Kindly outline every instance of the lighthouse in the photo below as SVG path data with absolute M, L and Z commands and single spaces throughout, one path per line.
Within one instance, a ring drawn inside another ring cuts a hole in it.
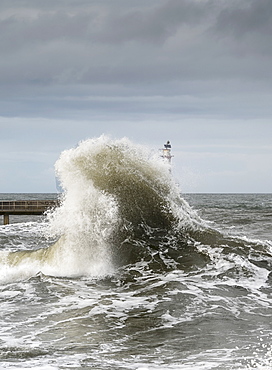
M 169 139 L 166 143 L 165 145 L 164 143 L 164 147 L 165 148 L 161 149 L 162 155 L 162 157 L 168 161 L 170 165 L 171 163 L 171 157 L 172 159 L 173 155 L 171 155 L 171 145 Z

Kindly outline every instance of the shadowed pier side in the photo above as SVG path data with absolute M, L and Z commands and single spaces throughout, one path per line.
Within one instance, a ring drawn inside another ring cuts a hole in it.
M 59 205 L 59 201 L 57 200 L 18 200 L 16 201 L 0 201 L 0 215 L 4 215 L 4 225 L 9 224 L 9 215 L 42 215 L 46 211 Z

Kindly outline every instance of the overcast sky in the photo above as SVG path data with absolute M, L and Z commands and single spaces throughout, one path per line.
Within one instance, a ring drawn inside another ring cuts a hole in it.
M 160 149 L 166 140 L 171 140 L 173 155 L 173 173 L 184 192 L 271 192 L 272 186 L 272 59 L 272 0 L 26 0 L 0 0 L 0 9 L 0 192 L 56 192 L 54 170 L 54 164 L 63 150 L 73 147 L 81 140 L 106 134 L 116 138 L 127 137 L 133 142 L 147 145 L 152 149 Z

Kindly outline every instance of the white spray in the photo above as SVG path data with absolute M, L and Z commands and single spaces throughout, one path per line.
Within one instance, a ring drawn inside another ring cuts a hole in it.
M 132 223 L 135 229 L 142 221 L 156 223 L 158 219 L 160 223 L 170 224 L 174 218 L 179 228 L 190 228 L 201 222 L 188 205 L 180 196 L 180 190 L 173 180 L 169 172 L 169 164 L 162 161 L 159 155 L 152 155 L 148 149 L 131 143 L 128 139 L 112 140 L 104 135 L 99 138 L 83 141 L 77 147 L 63 152 L 55 165 L 56 173 L 64 191 L 61 201 L 61 205 L 52 212 L 48 213 L 48 223 L 47 236 L 58 238 L 58 242 L 47 248 L 32 251 L 4 254 L 1 261 L 18 271 L 23 266 L 23 271 L 28 270 L 32 275 L 39 272 L 55 276 L 78 276 L 87 275 L 98 276 L 110 274 L 115 270 L 112 262 L 111 253 L 114 247 L 112 235 L 118 233 L 120 224 L 128 228 Z

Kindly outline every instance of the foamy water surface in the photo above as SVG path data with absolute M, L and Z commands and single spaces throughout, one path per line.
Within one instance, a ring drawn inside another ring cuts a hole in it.
M 137 147 L 126 139 L 114 141 L 104 137 L 81 143 L 78 147 L 63 153 L 55 167 L 65 190 L 61 207 L 43 217 L 31 216 L 11 217 L 12 224 L 0 227 L 0 298 L 1 302 L 0 329 L 0 359 L 2 369 L 139 369 L 272 369 L 271 347 L 272 281 L 271 273 L 272 249 L 270 229 L 272 200 L 271 194 L 250 194 L 224 195 L 200 194 L 180 195 L 181 191 L 169 173 L 169 167 L 145 148 Z M 60 196 L 56 194 L 2 194 L 1 199 L 53 198 Z

